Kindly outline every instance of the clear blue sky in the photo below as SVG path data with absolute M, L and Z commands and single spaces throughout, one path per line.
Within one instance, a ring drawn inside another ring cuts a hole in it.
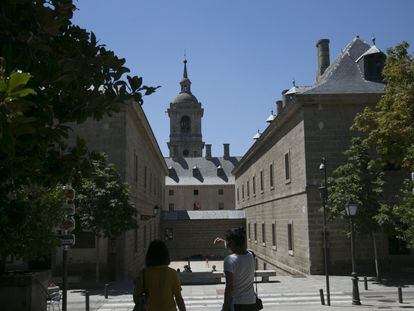
M 74 17 L 74 23 L 94 32 L 99 40 L 120 57 L 124 57 L 132 73 L 143 77 L 147 85 L 162 85 L 155 94 L 145 98 L 144 109 L 164 155 L 168 155 L 169 120 L 165 111 L 179 91 L 179 82 L 182 77 L 184 48 L 187 52 L 189 77 L 192 82 L 192 92 L 204 106 L 203 131 L 203 141 L 213 144 L 213 155 L 222 156 L 222 143 L 231 143 L 231 155 L 243 155 L 253 143 L 252 137 L 259 128 L 262 132 L 266 126 L 265 121 L 275 107 L 275 101 L 280 99 L 282 90 L 291 87 L 293 77 L 298 85 L 310 85 L 314 83 L 317 63 L 315 43 L 321 38 L 330 38 L 331 63 L 341 50 L 357 35 L 369 43 L 373 33 L 377 39 L 377 46 L 383 50 L 404 40 L 413 45 L 413 23 L 414 1 L 406 0 L 385 1 L 371 0 L 326 1 L 306 0 L 285 1 L 277 0 L 127 0 L 79 0 L 76 4 L 79 8 Z

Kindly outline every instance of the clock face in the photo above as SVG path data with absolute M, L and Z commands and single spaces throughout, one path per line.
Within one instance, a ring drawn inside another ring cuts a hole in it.
M 191 126 L 191 121 L 189 116 L 182 116 L 180 124 L 181 132 L 186 133 L 190 132 Z

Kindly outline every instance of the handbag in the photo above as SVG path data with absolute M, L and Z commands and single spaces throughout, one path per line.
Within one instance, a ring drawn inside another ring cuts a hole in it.
M 149 308 L 147 307 L 148 299 L 148 294 L 145 285 L 145 269 L 143 269 L 142 272 L 142 287 L 143 291 L 142 292 L 138 298 L 138 300 L 134 307 L 133 311 L 145 311 Z
M 255 263 L 254 262 L 255 279 L 255 284 L 256 288 L 255 292 L 256 300 L 255 304 L 256 306 L 256 310 L 262 310 L 263 308 L 263 303 L 261 299 L 258 296 L 257 280 L 256 267 Z M 252 251 L 250 251 L 254 258 L 255 260 L 256 258 L 256 256 L 254 252 Z

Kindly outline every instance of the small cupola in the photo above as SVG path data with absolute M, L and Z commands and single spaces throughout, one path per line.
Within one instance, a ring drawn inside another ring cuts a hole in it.
M 384 66 L 386 57 L 384 53 L 380 49 L 375 46 L 376 39 L 373 35 L 372 40 L 372 44 L 370 48 L 360 56 L 358 58 L 356 61 L 363 75 L 365 80 L 369 81 L 378 82 L 383 82 L 382 74 L 382 70 Z

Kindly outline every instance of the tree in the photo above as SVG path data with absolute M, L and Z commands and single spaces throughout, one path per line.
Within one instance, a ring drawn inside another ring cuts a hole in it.
M 414 57 L 408 53 L 409 44 L 404 42 L 387 50 L 387 59 L 382 73 L 386 83 L 385 94 L 374 108 L 367 108 L 361 113 L 357 115 L 353 128 L 368 134 L 366 141 L 376 149 L 378 162 L 383 166 L 401 170 L 407 176 L 403 190 L 396 202 L 401 202 L 390 206 L 383 206 L 378 219 L 384 224 L 386 220 L 393 226 L 399 237 L 414 248 L 414 242 L 412 233 L 414 229 L 414 222 L 405 221 L 413 216 L 414 204 L 412 197 L 412 192 L 409 186 L 411 182 L 408 176 L 414 169 Z
M 143 104 L 143 96 L 151 94 L 156 88 L 145 86 L 141 77 L 124 75 L 130 71 L 125 66 L 125 59 L 119 58 L 111 51 L 98 42 L 94 34 L 72 24 L 71 19 L 75 7 L 72 0 L 3 0 L 0 9 L 0 58 L 5 60 L 0 66 L 2 74 L 2 85 L 17 83 L 21 97 L 5 103 L 6 93 L 2 91 L 0 138 L 0 190 L 2 221 L 7 227 L 2 228 L 2 240 L 8 240 L 8 246 L 0 242 L 0 252 L 2 256 L 13 255 L 27 257 L 34 257 L 47 247 L 38 247 L 30 240 L 16 239 L 14 230 L 23 221 L 43 228 L 48 234 L 35 241 L 40 245 L 48 246 L 54 235 L 49 223 L 38 224 L 25 207 L 28 203 L 28 198 L 41 200 L 39 193 L 51 193 L 48 197 L 53 196 L 54 191 L 73 178 L 73 167 L 88 167 L 87 149 L 81 141 L 73 148 L 69 148 L 65 142 L 69 131 L 68 122 L 82 123 L 88 118 L 99 119 L 106 115 L 118 112 L 124 101 L 133 101 L 139 104 Z M 58 204 L 46 205 L 40 204 L 37 209 L 39 214 L 47 213 L 58 214 Z M 31 73 L 23 75 L 14 75 L 19 71 Z M 12 217 L 13 212 L 24 219 Z
M 375 237 L 375 233 L 380 230 L 380 226 L 376 218 L 380 208 L 380 204 L 379 200 L 382 192 L 383 179 L 383 173 L 375 167 L 375 163 L 370 157 L 368 146 L 361 137 L 354 137 L 351 142 L 349 149 L 344 153 L 347 158 L 346 162 L 342 165 L 336 168 L 333 173 L 333 177 L 329 179 L 329 186 L 330 188 L 328 200 L 331 208 L 331 214 L 333 218 L 343 218 L 345 215 L 345 206 L 352 201 L 358 205 L 358 214 L 355 220 L 355 227 L 358 232 L 371 235 L 373 241 L 375 264 L 377 279 L 380 280 L 380 274 L 378 262 L 377 246 Z
M 103 154 L 99 155 L 93 155 L 91 162 L 91 169 L 88 176 L 78 176 L 72 185 L 77 193 L 75 201 L 77 209 L 77 218 L 79 222 L 78 230 L 93 232 L 96 237 L 96 281 L 99 282 L 99 237 L 114 238 L 123 232 L 137 227 L 135 207 L 129 201 L 129 188 L 128 184 L 123 182 L 114 165 L 107 163 L 107 157 Z

